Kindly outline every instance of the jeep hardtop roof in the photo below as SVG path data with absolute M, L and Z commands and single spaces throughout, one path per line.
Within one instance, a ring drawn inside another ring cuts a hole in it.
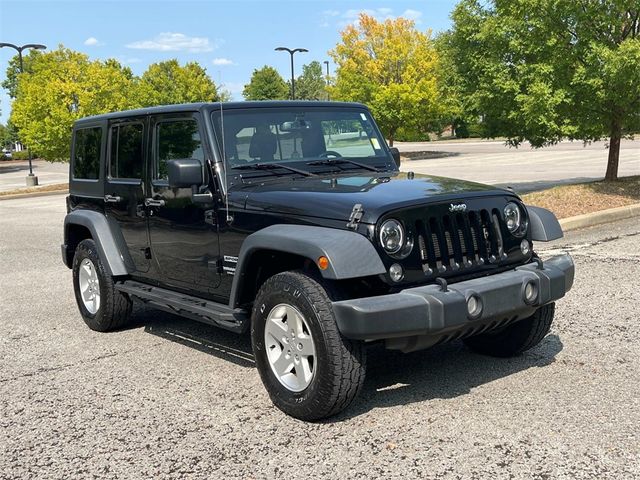
M 364 104 L 353 102 L 315 101 L 286 100 L 288 101 L 245 101 L 227 102 L 197 103 L 179 104 L 159 106 L 115 112 L 81 118 L 74 123 L 75 126 L 83 123 L 122 118 L 130 116 L 137 116 L 155 114 L 187 112 L 192 111 L 210 111 L 219 110 L 221 105 L 224 110 L 236 109 L 259 108 L 293 107 L 316 108 L 351 108 L 368 109 Z

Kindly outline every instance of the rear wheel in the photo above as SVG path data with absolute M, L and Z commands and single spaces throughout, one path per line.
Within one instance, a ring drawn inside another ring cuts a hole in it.
M 553 303 L 541 307 L 531 316 L 499 330 L 485 333 L 465 339 L 465 344 L 475 352 L 496 357 L 509 357 L 518 355 L 538 345 L 550 330 L 554 315 L 555 304 Z
M 73 262 L 73 281 L 76 300 L 83 319 L 90 329 L 103 332 L 120 328 L 126 324 L 130 316 L 132 305 L 130 298 L 125 294 L 115 289 L 113 278 L 106 272 L 103 264 L 98 255 L 95 243 L 92 239 L 85 239 L 79 243 L 76 249 Z
M 338 413 L 346 408 L 355 398 L 361 389 L 365 376 L 365 351 L 361 342 L 353 342 L 343 337 L 338 330 L 327 291 L 319 282 L 302 272 L 285 272 L 273 276 L 263 284 L 256 298 L 253 309 L 251 334 L 254 355 L 261 378 L 274 404 L 285 413 L 302 420 L 318 420 Z

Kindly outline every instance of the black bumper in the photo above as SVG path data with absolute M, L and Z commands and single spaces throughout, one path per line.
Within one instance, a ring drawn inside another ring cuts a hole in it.
M 572 288 L 574 277 L 574 264 L 569 254 L 564 254 L 545 261 L 542 267 L 536 262 L 506 272 L 452 284 L 444 292 L 438 284 L 406 289 L 395 294 L 333 302 L 332 306 L 339 329 L 345 337 L 360 340 L 373 340 L 415 336 L 436 335 L 467 328 L 471 325 L 475 327 L 526 318 L 533 314 L 537 308 L 560 299 Z M 468 313 L 467 300 L 474 295 L 482 305 L 481 311 L 472 316 Z M 532 281 L 537 289 L 537 297 L 532 301 L 526 302 L 524 296 L 525 286 Z

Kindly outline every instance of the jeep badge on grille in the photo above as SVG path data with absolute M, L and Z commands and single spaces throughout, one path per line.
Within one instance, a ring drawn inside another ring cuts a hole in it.
M 452 212 L 465 212 L 467 208 L 467 205 L 463 203 L 461 204 L 450 204 L 449 211 Z

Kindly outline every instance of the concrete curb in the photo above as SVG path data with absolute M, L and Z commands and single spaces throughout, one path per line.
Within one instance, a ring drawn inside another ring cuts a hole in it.
M 625 219 L 640 215 L 640 203 L 595 212 L 566 218 L 559 220 L 560 224 L 564 231 L 572 230 L 589 227 L 611 222 Z
M 68 194 L 68 189 L 57 190 L 40 192 L 21 193 L 8 195 L 0 195 L 0 201 L 7 200 L 25 198 L 30 197 L 51 196 L 53 195 Z

